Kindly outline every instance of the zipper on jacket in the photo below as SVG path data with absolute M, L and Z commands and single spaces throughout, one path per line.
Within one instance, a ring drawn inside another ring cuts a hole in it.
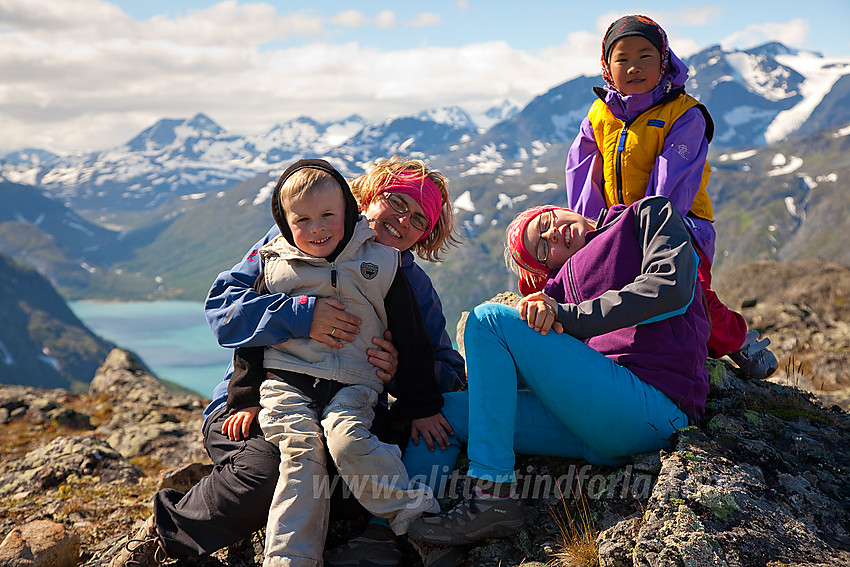
M 668 92 L 651 106 L 630 120 L 624 122 L 623 126 L 620 133 L 617 144 L 615 164 L 616 186 L 617 197 L 620 204 L 625 204 L 623 191 L 622 168 L 622 153 L 625 147 L 626 138 L 630 129 L 630 125 L 643 115 L 667 102 L 674 100 L 684 93 L 684 88 L 679 88 Z M 598 92 L 597 94 L 604 102 L 604 98 Z
M 334 363 L 332 378 L 332 380 L 338 381 L 341 373 L 341 355 L 339 349 L 331 349 Z M 331 285 L 336 291 L 336 296 L 339 300 L 339 290 L 337 287 L 337 271 L 335 261 L 329 263 L 331 268 L 330 275 Z M 342 345 L 345 345 L 344 341 Z

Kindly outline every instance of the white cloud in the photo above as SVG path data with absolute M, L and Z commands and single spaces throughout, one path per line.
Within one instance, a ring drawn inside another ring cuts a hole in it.
M 346 10 L 341 12 L 331 19 L 333 23 L 347 27 L 354 28 L 365 27 L 368 23 L 368 19 L 362 12 L 355 10 Z
M 677 10 L 670 11 L 666 11 L 659 13 L 659 22 L 662 22 L 666 32 L 670 28 L 678 26 L 707 26 L 715 23 L 724 16 L 725 8 L 718 6 L 702 6 L 698 7 L 688 7 Z
M 412 21 L 405 23 L 409 27 L 426 27 L 439 25 L 443 22 L 438 14 L 423 12 L 416 15 L 416 16 Z
M 395 13 L 390 10 L 384 10 L 379 12 L 375 19 L 377 27 L 382 28 L 391 28 L 396 26 L 396 20 Z
M 0 116 L 5 136 L 0 151 L 32 146 L 55 151 L 107 149 L 125 142 L 158 119 L 188 117 L 202 111 L 234 133 L 255 134 L 303 114 L 322 120 L 338 119 L 357 112 L 371 121 L 446 105 L 459 105 L 475 113 L 503 100 L 527 101 L 567 78 L 583 72 L 597 73 L 595 60 L 599 42 L 584 34 L 572 34 L 567 44 L 533 55 L 513 48 L 503 40 L 454 47 L 420 47 L 397 51 L 382 51 L 355 43 L 308 43 L 293 47 L 279 42 L 294 35 L 328 37 L 326 25 L 369 26 L 361 12 L 347 10 L 324 22 L 306 12 L 280 15 L 269 4 L 240 4 L 230 0 L 172 18 L 161 16 L 135 22 L 115 6 L 99 0 L 0 0 L 0 77 Z M 414 26 L 440 24 L 437 14 L 422 13 L 407 22 L 399 22 L 392 10 L 379 13 L 370 25 Z
M 805 43 L 810 31 L 809 23 L 800 18 L 796 18 L 783 23 L 778 22 L 754 24 L 746 26 L 743 30 L 733 33 L 722 40 L 721 44 L 725 49 L 738 48 L 745 49 L 773 41 L 779 41 L 786 45 L 801 45 Z

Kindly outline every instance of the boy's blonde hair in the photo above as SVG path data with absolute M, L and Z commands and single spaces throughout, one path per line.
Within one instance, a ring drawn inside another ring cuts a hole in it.
M 319 169 L 307 167 L 296 171 L 289 176 L 281 186 L 279 192 L 279 197 L 280 204 L 283 210 L 287 210 L 287 203 L 292 200 L 297 199 L 308 194 L 314 190 L 328 186 L 333 187 L 339 187 L 338 183 L 330 173 Z
M 434 182 L 441 194 L 442 202 L 438 218 L 431 232 L 422 240 L 414 244 L 411 248 L 421 259 L 434 262 L 442 261 L 440 256 L 450 248 L 459 244 L 459 240 L 453 232 L 454 224 L 453 213 L 448 191 L 448 179 L 440 172 L 429 168 L 423 161 L 396 155 L 388 159 L 379 159 L 367 173 L 356 178 L 349 183 L 361 210 L 365 210 L 375 198 L 381 195 L 391 179 L 403 172 L 407 173 L 411 172 L 421 177 L 427 177 Z

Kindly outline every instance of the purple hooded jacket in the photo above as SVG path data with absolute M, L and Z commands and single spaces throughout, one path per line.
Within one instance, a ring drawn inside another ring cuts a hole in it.
M 699 108 L 691 108 L 678 119 L 669 133 L 665 151 L 658 156 L 649 180 L 646 196 L 662 195 L 668 198 L 684 217 L 690 209 L 699 187 L 710 143 L 706 137 L 706 120 Z M 568 206 L 585 217 L 596 218 L 606 206 L 601 188 L 603 181 L 602 156 L 597 145 L 590 120 L 586 116 L 580 125 L 580 130 L 569 151 L 566 163 L 566 193 Z M 643 94 L 623 96 L 611 85 L 595 91 L 619 120 L 628 121 L 649 109 L 671 90 L 683 88 L 688 78 L 688 68 L 670 49 L 670 68 L 653 90 Z M 709 259 L 713 259 L 716 235 L 712 222 L 687 216 L 687 223 L 698 245 Z M 698 148 L 691 161 L 685 162 L 676 153 L 676 148 L 683 144 L 691 148 Z
M 634 373 L 642 381 L 660 390 L 696 422 L 703 416 L 709 385 L 705 366 L 709 325 L 697 276 L 698 259 L 682 217 L 665 197 L 649 197 L 629 206 L 617 205 L 606 212 L 597 229 L 588 232 L 585 246 L 575 253 L 559 271 L 551 273 L 543 291 L 559 303 L 558 321 L 564 326 L 564 332 L 584 341 L 587 345 Z

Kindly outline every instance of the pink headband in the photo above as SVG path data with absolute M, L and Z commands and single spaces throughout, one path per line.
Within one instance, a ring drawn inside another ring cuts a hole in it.
M 392 176 L 388 183 L 381 188 L 382 192 L 401 193 L 410 196 L 422 207 L 424 214 L 429 223 L 429 228 L 418 241 L 424 240 L 431 232 L 437 222 L 443 204 L 442 195 L 438 187 L 429 177 L 410 172 Z
M 524 242 L 525 233 L 529 223 L 545 212 L 557 209 L 573 212 L 572 210 L 564 207 L 552 206 L 541 206 L 528 209 L 516 216 L 507 228 L 507 244 L 510 255 L 520 269 L 520 275 L 519 288 L 524 296 L 543 288 L 547 276 L 551 270 L 538 261 L 526 248 Z

